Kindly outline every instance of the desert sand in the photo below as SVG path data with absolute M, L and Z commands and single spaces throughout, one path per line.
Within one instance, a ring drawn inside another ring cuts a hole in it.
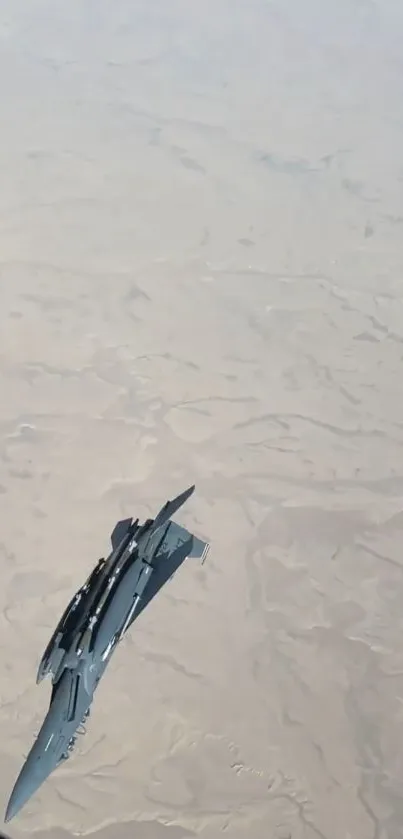
M 177 518 L 212 545 L 206 564 L 186 563 L 118 649 L 96 695 L 88 731 L 68 764 L 56 772 L 9 827 L 12 838 L 65 839 L 80 832 L 102 839 L 389 839 L 402 837 L 403 603 L 403 7 L 400 0 L 237 0 L 97 0 L 16 0 L 0 3 L 1 165 L 0 216 L 1 627 L 0 732 L 1 806 L 2 810 L 49 701 L 50 683 L 35 686 L 37 664 L 63 607 L 99 557 L 109 552 L 109 534 L 118 517 L 153 515 L 161 504 L 195 481 L 196 493 Z

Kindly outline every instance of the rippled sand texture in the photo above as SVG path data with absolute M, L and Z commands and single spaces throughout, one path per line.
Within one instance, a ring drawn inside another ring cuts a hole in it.
M 49 684 L 34 685 L 38 660 L 64 604 L 108 546 L 108 535 L 118 517 L 153 515 L 160 504 L 195 481 L 197 492 L 177 519 L 213 544 L 206 565 L 186 564 L 118 649 L 96 697 L 87 737 L 80 741 L 79 753 L 48 782 L 9 828 L 13 838 L 35 831 L 39 839 L 66 839 L 75 831 L 111 839 L 398 839 L 403 833 L 403 630 L 403 191 L 403 7 L 400 1 L 304 0 L 186 2 L 178 0 L 16 1 L 0 4 L 1 166 L 0 221 L 1 614 L 0 747 L 1 808 L 5 802 L 49 700 Z

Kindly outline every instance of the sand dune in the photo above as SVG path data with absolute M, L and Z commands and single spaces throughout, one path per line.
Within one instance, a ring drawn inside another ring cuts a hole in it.
M 72 761 L 53 776 L 10 827 L 11 836 L 63 839 L 80 832 L 101 839 L 218 839 L 398 839 L 402 832 L 403 562 L 403 300 L 402 7 L 398 0 L 199 2 L 145 0 L 87 3 L 16 0 L 0 4 L 1 71 L 0 194 L 0 415 L 1 611 L 0 769 L 2 807 L 48 703 L 49 685 L 34 686 L 37 663 L 62 608 L 108 545 L 109 530 L 121 516 L 145 516 L 194 481 L 197 491 L 178 519 L 213 545 L 205 566 L 185 565 L 120 647 L 97 694 L 88 731 Z

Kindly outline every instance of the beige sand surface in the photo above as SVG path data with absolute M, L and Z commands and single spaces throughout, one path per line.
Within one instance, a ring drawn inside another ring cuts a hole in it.
M 100 555 L 108 551 L 108 534 L 119 516 L 153 514 L 161 503 L 194 481 L 198 490 L 178 519 L 213 543 L 207 565 L 186 564 L 118 650 L 96 696 L 90 725 L 75 757 L 48 782 L 9 828 L 12 838 L 67 839 L 74 831 L 111 839 L 394 839 L 403 836 L 403 59 L 403 6 L 400 0 L 96 0 L 4 0 L 0 4 L 0 273 L 1 591 L 0 766 L 2 809 L 49 700 L 49 685 L 34 686 L 37 663 L 62 608 Z

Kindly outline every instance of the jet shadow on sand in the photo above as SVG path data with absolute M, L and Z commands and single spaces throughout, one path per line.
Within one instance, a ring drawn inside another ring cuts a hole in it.
M 111 535 L 112 550 L 108 558 L 99 561 L 84 584 L 73 597 L 65 610 L 43 655 L 38 669 L 37 684 L 48 675 L 52 677 L 52 691 L 49 708 L 41 728 L 16 781 L 6 810 L 5 821 L 10 821 L 58 766 L 70 757 L 79 733 L 84 733 L 95 691 L 113 652 L 125 633 L 166 583 L 176 572 L 187 557 L 204 561 L 210 546 L 170 519 L 194 492 L 194 485 L 173 500 L 166 503 L 155 519 L 147 519 L 141 526 L 138 520 L 126 519 L 117 523 Z

